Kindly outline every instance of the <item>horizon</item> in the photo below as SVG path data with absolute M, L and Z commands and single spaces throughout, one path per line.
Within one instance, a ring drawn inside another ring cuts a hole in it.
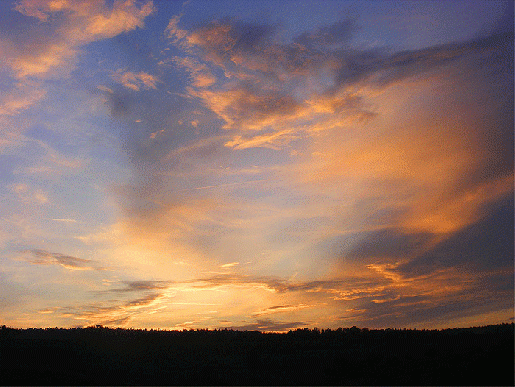
M 0 91 L 0 325 L 20 328 L 94 326 L 163 330 L 232 329 L 284 332 L 299 328 L 365 326 L 369 329 L 444 329 L 504 324 L 514 322 L 514 194 L 513 1 L 496 1 L 276 1 L 15 0 L 0 2 Z
M 515 325 L 515 322 L 503 322 L 505 323 L 483 325 L 464 327 L 452 327 L 433 329 L 410 327 L 392 328 L 388 327 L 384 328 L 372 328 L 352 326 L 333 328 L 326 328 L 316 327 L 312 328 L 302 327 L 281 331 L 251 330 L 244 330 L 234 329 L 230 327 L 218 328 L 209 329 L 209 328 L 172 329 L 160 328 L 139 328 L 114 326 L 112 327 L 100 325 L 65 327 L 38 327 L 18 328 L 1 325 L 0 330 L 6 329 L 19 330 L 68 330 L 91 329 L 100 330 L 104 329 L 111 330 L 119 330 L 134 331 L 151 332 L 155 331 L 160 332 L 174 332 L 178 333 L 199 332 L 230 332 L 274 334 L 285 334 L 297 332 L 304 332 L 308 331 L 322 334 L 335 332 L 338 333 L 351 330 L 359 330 L 360 332 L 381 331 L 434 331 L 439 332 L 449 330 L 458 330 L 477 329 L 502 326 L 511 325 Z

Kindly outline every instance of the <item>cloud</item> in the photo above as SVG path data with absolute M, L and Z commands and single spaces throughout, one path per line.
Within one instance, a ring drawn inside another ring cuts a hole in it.
M 432 272 L 405 275 L 396 264 L 377 264 L 368 265 L 352 276 L 347 275 L 332 279 L 312 281 L 287 281 L 279 278 L 229 274 L 202 278 L 189 282 L 194 288 L 207 289 L 227 289 L 233 286 L 268 289 L 274 300 L 285 299 L 301 301 L 301 303 L 281 304 L 252 311 L 251 316 L 258 317 L 278 313 L 285 313 L 291 320 L 295 314 L 310 310 L 305 316 L 316 313 L 320 319 L 329 318 L 323 315 L 328 311 L 349 310 L 337 323 L 360 323 L 375 327 L 404 326 L 430 320 L 435 323 L 447 313 L 457 319 L 465 319 L 481 311 L 506 309 L 510 304 L 508 295 L 511 284 L 509 276 L 503 272 L 479 277 L 458 267 L 440 267 Z M 245 325 L 245 329 L 257 329 L 259 322 Z
M 306 121 L 315 118 L 310 116 L 313 107 L 303 102 L 296 93 L 313 90 L 296 76 L 304 64 L 300 64 L 295 68 L 287 67 L 299 62 L 288 56 L 295 56 L 300 49 L 296 46 L 280 45 L 274 41 L 275 28 L 265 25 L 253 25 L 227 20 L 214 22 L 191 32 L 177 28 L 179 19 L 172 19 L 174 28 L 171 34 L 179 46 L 185 48 L 188 53 L 193 54 L 185 59 L 181 59 L 181 63 L 187 64 L 190 71 L 195 63 L 193 75 L 208 71 L 211 78 L 215 68 L 224 70 L 225 78 L 218 78 L 216 85 L 214 81 L 204 84 L 193 80 L 193 87 L 188 91 L 191 95 L 200 99 L 210 109 L 226 122 L 225 129 L 233 129 L 239 132 L 257 131 L 253 136 L 261 136 L 262 140 L 254 141 L 254 146 L 272 146 L 279 141 L 287 143 L 297 136 L 290 136 L 286 141 L 283 136 L 271 133 L 266 141 L 260 131 L 273 126 L 276 132 L 289 135 L 291 131 L 285 132 L 286 127 L 306 126 Z M 235 140 L 227 146 L 237 146 L 241 149 L 248 148 L 250 143 L 242 146 L 240 141 Z M 324 58 L 317 57 L 319 62 Z M 308 52 L 306 56 L 314 56 Z
M 454 61 L 477 54 L 486 54 L 494 50 L 503 50 L 509 47 L 511 41 L 513 41 L 513 32 L 502 32 L 485 37 L 481 37 L 460 43 L 451 43 L 423 49 L 419 50 L 411 50 L 398 53 L 392 55 L 386 59 L 381 60 L 377 63 L 366 66 L 356 72 L 361 76 L 355 76 L 350 78 L 365 78 L 372 73 L 378 73 L 374 77 L 374 81 L 384 85 L 393 82 L 422 73 L 427 72 L 435 68 L 444 66 Z M 341 79 L 347 78 L 344 74 Z
M 225 129 L 229 129 L 236 128 L 242 130 L 259 130 L 275 124 L 279 124 L 284 120 L 288 120 L 288 117 L 294 117 L 297 109 L 298 104 L 293 97 L 274 90 L 259 90 L 257 87 L 250 84 L 243 84 L 236 88 L 231 88 L 224 90 L 208 91 L 210 90 L 191 91 L 192 95 L 203 100 L 207 107 L 213 111 L 226 122 Z M 248 112 L 252 112 L 251 116 Z
M 236 266 L 239 265 L 239 262 L 234 262 L 230 263 L 224 264 L 219 267 L 223 268 L 231 268 Z
M 412 275 L 429 272 L 447 267 L 463 267 L 472 272 L 477 271 L 482 273 L 501 268 L 513 268 L 513 196 L 510 196 L 492 206 L 493 210 L 480 220 L 460 230 L 410 261 L 398 267 L 398 271 L 407 275 Z
M 259 317 L 260 316 L 278 313 L 285 312 L 292 312 L 303 309 L 312 307 L 313 306 L 303 304 L 299 304 L 297 305 L 276 305 L 253 313 L 253 316 Z
M 9 93 L 5 93 L 3 97 L 0 100 L 0 115 L 11 116 L 15 116 L 28 109 L 44 98 L 47 92 L 41 88 L 38 84 L 29 82 L 24 83 L 20 82 L 13 87 Z
M 190 75 L 191 82 L 194 87 L 203 88 L 213 85 L 216 81 L 215 76 L 211 72 L 207 65 L 200 62 L 192 57 L 186 57 L 184 58 L 178 57 L 171 58 L 177 67 L 185 69 Z
M 431 320 L 431 312 L 435 321 L 449 313 L 457 318 L 467 318 L 477 312 L 478 300 L 490 302 L 490 309 L 506 308 L 506 302 L 501 303 L 495 292 L 511 292 L 509 279 L 501 272 L 479 279 L 452 267 L 439 269 L 429 273 L 406 276 L 392 264 L 370 264 L 364 273 L 332 279 L 312 281 L 289 281 L 269 276 L 258 276 L 235 274 L 223 274 L 180 281 L 124 281 L 122 286 L 98 294 L 118 294 L 120 299 L 51 310 L 62 316 L 99 324 L 142 324 L 150 314 L 160 313 L 174 328 L 217 326 L 221 325 L 234 329 L 269 331 L 283 331 L 292 327 L 313 326 L 313 321 L 306 322 L 310 315 L 317 315 L 318 324 L 363 323 L 373 327 L 398 326 Z M 205 314 L 205 306 L 216 305 L 216 310 L 203 319 L 198 319 L 198 314 Z M 289 320 L 275 321 L 261 317 L 279 313 Z M 254 322 L 241 324 L 242 315 L 258 319 Z M 347 310 L 346 314 L 333 321 L 336 310 Z M 215 316 L 224 316 L 230 320 L 216 322 Z M 246 303 L 241 303 L 242 294 L 246 298 Z M 279 305 L 276 300 L 289 300 Z M 263 301 L 272 306 L 263 308 Z M 404 315 L 402 324 L 397 321 Z M 421 311 L 419 315 L 413 311 Z
M 136 316 L 142 313 L 148 312 L 158 305 L 163 296 L 161 293 L 152 293 L 141 297 L 125 301 L 121 303 L 115 303 L 110 305 L 105 303 L 97 303 L 88 305 L 84 305 L 76 307 L 65 307 L 58 309 L 62 317 L 70 317 L 76 320 L 84 320 L 88 322 L 84 325 L 92 324 L 111 325 L 126 326 Z
M 513 150 L 504 149 L 502 143 L 512 137 L 511 117 L 505 98 L 507 90 L 498 86 L 508 84 L 501 66 L 497 75 L 485 69 L 487 59 L 502 48 L 494 46 L 489 50 L 479 51 L 443 67 L 426 78 L 414 78 L 395 84 L 368 98 L 377 108 L 375 117 L 370 121 L 350 126 L 344 131 L 330 131 L 311 145 L 311 155 L 298 165 L 298 178 L 306 183 L 313 192 L 323 192 L 329 196 L 346 198 L 347 203 L 354 203 L 345 216 L 349 219 L 361 219 L 361 228 L 402 228 L 405 234 L 429 233 L 434 234 L 453 232 L 478 220 L 483 204 L 495 201 L 511 191 Z M 488 105 L 478 102 L 485 99 L 492 101 Z M 494 129 L 499 135 L 486 135 Z
M 167 61 L 186 72 L 190 83 L 185 94 L 178 95 L 196 106 L 191 116 L 173 117 L 173 122 L 195 123 L 196 137 L 178 138 L 180 128 L 163 119 L 147 129 L 127 131 L 126 147 L 135 168 L 135 180 L 118 190 L 124 218 L 119 222 L 130 242 L 146 254 L 136 258 L 169 269 L 176 261 L 195 261 L 204 271 L 226 269 L 237 256 L 256 261 L 255 274 L 201 276 L 197 273 L 175 274 L 182 279 L 173 283 L 144 282 L 120 288 L 119 293 L 144 290 L 160 292 L 177 286 L 201 292 L 243 291 L 269 298 L 271 307 L 246 310 L 248 316 L 280 312 L 304 312 L 294 306 L 328 304 L 327 310 L 352 310 L 345 318 L 382 324 L 408 315 L 412 321 L 421 321 L 410 311 L 420 308 L 424 316 L 443 315 L 446 307 L 454 312 L 473 313 L 471 296 L 503 306 L 493 294 L 481 298 L 476 274 L 462 270 L 467 259 L 450 259 L 458 235 L 471 242 L 479 233 L 493 209 L 488 206 L 512 192 L 512 151 L 505 146 L 513 126 L 507 70 L 508 58 L 502 55 L 510 42 L 501 35 L 395 53 L 349 47 L 355 25 L 350 20 L 300 36 L 292 42 L 281 41 L 275 26 L 257 26 L 226 19 L 188 30 L 180 28 L 180 16 L 171 20 L 167 32 L 183 52 Z M 229 180 L 228 165 L 235 171 L 248 171 L 253 160 L 259 160 L 264 184 L 245 191 L 247 182 Z M 288 281 L 265 273 L 292 273 L 307 265 L 334 269 L 330 277 L 325 270 L 321 280 Z M 126 91 L 107 92 L 117 118 L 133 114 L 133 107 L 140 103 Z M 143 89 L 145 84 L 133 73 L 123 81 L 121 70 L 119 82 L 129 89 Z M 315 248 L 329 240 L 337 240 L 338 251 L 328 257 Z M 477 264 L 486 257 L 472 254 L 468 258 Z M 502 255 L 499 261 L 506 261 L 502 248 L 491 250 Z M 290 148 L 292 157 L 276 152 Z M 290 231 L 274 237 L 279 228 Z M 467 229 L 481 223 L 473 233 Z M 312 210 L 310 217 L 299 213 Z M 503 265 L 490 264 L 496 270 Z
M 247 287 L 266 290 L 272 293 L 282 294 L 289 293 L 304 296 L 310 294 L 321 300 L 354 300 L 360 298 L 365 298 L 380 294 L 384 291 L 388 284 L 392 282 L 391 278 L 381 276 L 374 278 L 343 277 L 334 279 L 309 281 L 289 281 L 284 279 L 271 276 L 256 276 L 240 274 L 224 274 L 226 273 L 188 281 L 193 287 L 204 288 L 215 288 L 223 286 L 228 286 Z M 303 309 L 303 304 L 298 304 L 294 309 Z M 270 310 L 266 309 L 267 313 L 274 310 Z
M 422 250 L 432 238 L 431 233 L 405 233 L 401 230 L 389 229 L 384 229 L 377 231 L 371 232 L 364 236 L 362 241 L 355 247 L 345 255 L 346 258 L 362 260 L 369 259 L 379 259 L 383 260 L 387 258 L 392 258 L 397 259 L 413 255 Z
M 466 42 L 398 53 L 351 48 L 348 44 L 355 28 L 354 21 L 344 21 L 304 36 L 293 42 L 281 41 L 277 27 L 264 24 L 260 26 L 224 19 L 191 29 L 182 28 L 181 17 L 170 20 L 168 35 L 183 52 L 168 59 L 190 76 L 189 97 L 204 105 L 187 122 L 198 122 L 197 129 L 203 129 L 202 113 L 207 123 L 214 115 L 221 120 L 224 132 L 207 135 L 184 146 L 185 139 L 172 140 L 174 131 L 152 126 L 144 140 L 137 138 L 139 131 L 127 131 L 127 149 L 136 168 L 133 185 L 124 187 L 121 199 L 125 217 L 123 223 L 131 237 L 160 245 L 171 243 L 215 255 L 228 243 L 227 230 L 238 230 L 243 240 L 258 245 L 257 236 L 250 236 L 238 222 L 237 210 L 244 209 L 249 223 L 257 219 L 259 211 L 237 196 L 244 195 L 242 187 L 227 179 L 219 166 L 243 162 L 243 151 L 264 148 L 279 151 L 288 147 L 300 157 L 264 176 L 285 196 L 303 193 L 346 202 L 340 213 L 328 205 L 320 207 L 317 216 L 333 218 L 330 226 L 347 233 L 356 229 L 355 238 L 377 237 L 398 259 L 403 243 L 410 250 L 432 243 L 439 234 L 452 232 L 476 221 L 481 203 L 494 200 L 509 190 L 506 178 L 474 185 L 467 182 L 471 169 L 483 170 L 476 155 L 485 152 L 465 116 L 469 106 L 464 107 L 462 88 L 457 91 L 461 99 L 455 99 L 450 90 L 468 79 L 453 78 L 463 67 L 476 71 L 477 84 L 488 78 L 477 67 L 477 60 L 500 48 L 505 43 L 481 38 Z M 137 101 L 129 96 L 112 95 L 113 111 L 120 116 L 130 113 Z M 253 226 L 255 235 L 268 235 L 273 229 L 264 230 L 263 225 L 273 225 L 282 209 L 277 205 L 278 216 Z M 264 203 L 267 189 L 255 191 L 258 204 Z M 373 245 L 363 240 L 361 257 Z M 458 101 L 459 115 L 452 116 L 453 101 Z M 372 235 L 379 230 L 393 234 L 388 236 Z M 329 35 L 345 31 L 341 40 Z M 335 230 L 328 236 L 320 231 L 319 238 L 334 237 Z M 318 39 L 327 43 L 316 48 L 314 42 Z M 210 192 L 215 188 L 225 188 L 222 193 Z
M 191 75 L 190 95 L 199 99 L 225 122 L 224 128 L 235 132 L 233 140 L 226 142 L 227 146 L 242 149 L 253 147 L 268 147 L 280 150 L 294 140 L 306 134 L 346 126 L 357 120 L 370 119 L 375 115 L 367 106 L 368 97 L 396 84 L 423 74 L 430 76 L 435 69 L 441 69 L 464 58 L 505 48 L 513 38 L 508 33 L 422 49 L 393 53 L 377 50 L 357 50 L 344 45 L 356 28 L 353 20 L 344 20 L 312 33 L 304 33 L 290 43 L 280 42 L 275 26 L 249 24 L 229 19 L 214 21 L 191 31 L 179 27 L 180 17 L 175 17 L 170 22 L 168 30 L 169 36 L 188 56 L 174 59 L 177 65 L 186 69 Z M 222 71 L 225 76 L 214 77 Z
M 75 219 L 65 218 L 62 218 L 58 219 L 51 219 L 54 221 L 66 223 L 77 223 L 77 220 Z
M 115 92 L 112 89 L 102 85 L 96 86 L 98 87 L 96 88 L 100 90 L 106 92 L 110 94 L 112 94 Z
M 346 315 L 341 316 L 343 321 L 361 322 L 374 327 L 421 326 L 449 326 L 451 319 L 456 325 L 466 326 L 475 315 L 481 321 L 480 315 L 497 314 L 496 322 L 513 307 L 512 293 L 513 269 L 496 269 L 490 272 L 484 271 L 480 274 L 471 267 L 456 262 L 451 265 L 433 266 L 432 270 L 406 271 L 413 265 L 395 264 L 374 264 L 366 265 L 370 272 L 385 279 L 385 284 L 371 292 L 360 292 L 357 288 L 357 298 L 341 297 L 343 303 L 354 303 L 358 307 L 348 309 Z
M 35 35 L 26 37 L 29 45 L 16 45 L 10 44 L 6 59 L 17 78 L 34 77 L 45 77 L 61 69 L 70 71 L 80 47 L 94 41 L 112 37 L 124 32 L 143 27 L 143 20 L 154 11 L 152 2 L 136 3 L 130 0 L 124 1 L 115 1 L 111 8 L 106 7 L 103 0 L 96 0 L 85 3 L 73 1 L 23 0 L 18 2 L 15 9 L 24 15 L 37 19 L 40 24 L 33 30 Z M 40 34 L 41 29 L 51 33 Z
M 351 19 L 339 21 L 329 26 L 324 26 L 313 32 L 305 32 L 295 38 L 294 42 L 314 50 L 318 50 L 340 48 L 344 44 L 349 43 L 354 33 L 357 29 L 356 22 Z
M 27 166 L 20 165 L 13 167 L 12 173 L 16 175 L 48 177 L 53 177 L 70 173 L 76 173 L 89 161 L 80 158 L 67 156 L 45 142 L 37 138 L 42 129 L 39 129 L 35 137 L 33 132 L 19 135 L 18 138 L 20 145 L 24 145 L 26 149 L 31 149 L 28 156 L 29 160 L 39 156 L 39 159 L 35 165 Z
M 134 73 L 129 71 L 125 71 L 120 69 L 112 75 L 113 79 L 127 88 L 138 92 L 141 88 L 146 89 L 156 89 L 157 78 L 149 74 L 144 72 Z
M 7 17 L 14 21 L 7 23 L 0 23 L 0 51 L 3 58 L 2 67 L 4 88 L 0 100 L 0 125 L 3 129 L 0 145 L 4 150 L 18 146 L 20 134 L 30 125 L 30 120 L 18 121 L 16 119 L 45 99 L 54 96 L 49 94 L 50 86 L 45 80 L 68 78 L 75 67 L 83 47 L 92 42 L 112 37 L 144 26 L 143 20 L 155 10 L 151 2 L 115 1 L 110 5 L 101 0 L 86 1 L 21 0 L 16 2 L 12 13 Z M 136 86 L 140 83 L 145 87 L 155 87 L 155 80 L 140 74 Z
M 33 203 L 41 205 L 47 204 L 49 200 L 47 193 L 40 189 L 32 189 L 29 185 L 22 183 L 12 184 L 9 186 L 12 192 L 14 192 L 23 202 L 31 204 Z
M 189 280 L 188 283 L 191 283 L 193 287 L 204 288 L 214 288 L 227 285 L 255 287 L 275 292 L 276 290 L 284 288 L 283 281 L 279 279 L 267 277 L 260 277 L 238 274 L 228 274 L 224 273 L 222 274 L 218 274 L 213 276 L 200 278 Z
M 256 322 L 243 325 L 231 326 L 227 327 L 227 329 L 251 331 L 272 332 L 284 332 L 289 330 L 298 328 L 302 327 L 306 327 L 307 323 L 297 321 L 289 322 L 282 322 L 276 321 L 269 319 L 257 319 Z
M 45 250 L 37 249 L 27 251 L 33 256 L 24 259 L 32 264 L 39 265 L 58 265 L 70 270 L 106 270 L 106 268 L 99 266 L 97 266 L 95 261 L 90 260 L 57 253 L 49 252 Z
M 165 289 L 169 287 L 170 281 L 125 281 L 126 288 L 120 288 L 109 290 L 112 292 L 128 292 L 141 291 L 154 290 Z

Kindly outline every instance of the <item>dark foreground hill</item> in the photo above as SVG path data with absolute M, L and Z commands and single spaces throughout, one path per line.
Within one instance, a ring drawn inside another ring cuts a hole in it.
M 333 330 L 300 329 L 283 334 L 225 330 L 158 331 L 113 329 L 101 327 L 77 329 L 0 329 L 0 385 L 514 385 L 514 324 L 503 324 L 476 328 L 436 330 L 373 330 L 353 328 Z

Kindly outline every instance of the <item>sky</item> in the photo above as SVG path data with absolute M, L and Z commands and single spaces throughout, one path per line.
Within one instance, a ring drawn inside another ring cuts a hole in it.
M 280 332 L 303 327 L 433 328 L 462 327 L 514 322 L 513 52 L 514 48 L 513 2 L 509 1 L 260 1 L 18 0 L 0 3 L 0 324 L 17 328 L 97 326 L 165 329 L 242 329 Z

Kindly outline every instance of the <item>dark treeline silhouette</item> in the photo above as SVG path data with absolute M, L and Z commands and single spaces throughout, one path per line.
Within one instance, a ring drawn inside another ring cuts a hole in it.
M 514 385 L 514 323 L 479 327 L 436 330 L 341 328 L 335 330 L 299 329 L 283 333 L 263 333 L 256 331 L 214 330 L 192 330 L 174 331 L 109 328 L 100 326 L 84 328 L 16 329 L 3 326 L 0 330 L 0 385 Z

